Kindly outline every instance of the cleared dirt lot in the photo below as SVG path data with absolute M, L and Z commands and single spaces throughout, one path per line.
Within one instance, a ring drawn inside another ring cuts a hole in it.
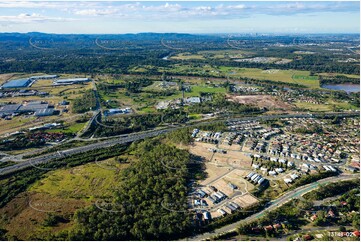
M 232 167 L 239 168 L 250 167 L 251 165 L 251 158 L 247 156 L 242 152 L 237 150 L 227 150 L 227 154 L 218 153 L 214 153 L 211 151 L 209 151 L 210 147 L 212 149 L 216 148 L 216 145 L 212 144 L 199 142 L 195 142 L 194 145 L 190 146 L 189 150 L 192 154 L 203 157 L 208 161 L 220 167 L 224 166 L 227 167 Z
M 247 156 L 243 153 L 239 151 L 227 151 L 227 154 L 225 154 L 215 153 L 211 162 L 220 165 L 230 165 L 230 166 L 239 168 L 250 167 L 251 165 L 251 158 Z
M 291 109 L 293 106 L 284 102 L 280 100 L 276 97 L 268 95 L 238 95 L 240 96 L 234 95 L 227 95 L 227 99 L 241 104 L 256 105 L 261 108 L 273 109 L 277 109 L 286 110 Z
M 236 169 L 229 173 L 225 176 L 224 175 L 223 179 L 228 182 L 226 183 L 230 182 L 238 187 L 238 190 L 242 192 L 242 193 L 246 193 L 253 190 L 255 186 L 253 184 L 243 178 L 251 171 L 247 170 L 240 170 Z
M 242 208 L 246 208 L 253 205 L 258 203 L 260 201 L 257 198 L 250 194 L 244 194 L 244 195 L 234 198 L 231 200 L 241 206 Z
M 225 174 L 231 170 L 231 168 L 223 167 L 219 167 L 216 165 L 208 163 L 206 163 L 206 168 L 207 178 L 201 182 L 201 185 L 207 185 L 218 178 L 223 176 Z

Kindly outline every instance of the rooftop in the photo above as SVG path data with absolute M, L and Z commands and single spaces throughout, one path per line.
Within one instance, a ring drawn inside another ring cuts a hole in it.
M 2 87 L 5 88 L 15 88 L 26 87 L 30 84 L 31 80 L 27 78 L 28 79 L 23 79 L 11 80 L 4 84 L 3 85 Z

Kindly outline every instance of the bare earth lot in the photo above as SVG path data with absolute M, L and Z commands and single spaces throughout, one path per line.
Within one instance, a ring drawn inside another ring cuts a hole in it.
M 234 95 L 227 95 L 228 99 L 228 100 L 236 102 L 241 104 L 256 105 L 261 108 L 274 109 L 278 109 L 285 110 L 293 108 L 293 106 L 284 102 L 280 100 L 276 97 L 268 95 L 242 95 L 238 96 Z

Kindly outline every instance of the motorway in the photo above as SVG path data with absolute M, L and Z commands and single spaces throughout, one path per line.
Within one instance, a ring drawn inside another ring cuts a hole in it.
M 235 231 L 241 223 L 248 223 L 256 220 L 264 216 L 268 212 L 276 209 L 291 200 L 300 197 L 305 194 L 315 189 L 320 185 L 325 185 L 329 183 L 354 179 L 359 178 L 359 174 L 349 175 L 343 174 L 338 176 L 325 178 L 310 184 L 304 185 L 286 193 L 280 197 L 272 201 L 271 201 L 270 205 L 261 211 L 250 216 L 244 219 L 217 229 L 212 232 L 209 232 L 192 237 L 188 238 L 188 240 L 193 240 L 197 241 L 209 239 L 214 236 L 229 232 Z
M 45 164 L 55 159 L 73 155 L 75 154 L 82 153 L 96 149 L 108 147 L 113 146 L 119 144 L 124 144 L 135 141 L 160 135 L 169 132 L 175 128 L 171 129 L 159 130 L 146 133 L 136 134 L 131 135 L 122 137 L 122 138 L 100 142 L 79 147 L 65 150 L 52 153 L 44 155 L 39 157 L 28 159 L 21 163 L 0 169 L 0 175 L 3 175 L 27 168 L 31 166 L 35 166 L 41 164 Z
M 200 123 L 194 123 L 176 127 L 171 127 L 159 130 L 155 130 L 146 132 L 136 133 L 125 135 L 119 138 L 109 137 L 109 140 L 97 142 L 97 143 L 87 145 L 80 147 L 69 149 L 48 154 L 34 158 L 28 159 L 21 163 L 0 169 L 0 175 L 8 174 L 32 166 L 40 164 L 44 164 L 54 159 L 59 158 L 66 156 L 70 156 L 75 154 L 82 153 L 95 149 L 113 146 L 119 144 L 123 144 L 156 136 L 167 133 L 174 130 L 184 127 L 196 127 L 203 124 L 209 124 L 217 122 L 226 121 L 255 121 L 268 120 L 280 118 L 313 118 L 318 116 L 318 114 L 306 114 L 303 113 L 299 114 L 291 114 L 269 115 L 264 115 L 258 116 L 237 118 L 233 118 L 218 120 L 208 121 Z M 358 112 L 353 112 L 351 113 L 332 113 L 322 114 L 322 117 L 328 117 L 339 116 L 343 117 L 360 115 Z

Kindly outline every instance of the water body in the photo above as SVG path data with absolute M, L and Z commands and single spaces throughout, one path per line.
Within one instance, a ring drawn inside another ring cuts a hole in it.
M 333 90 L 342 90 L 348 92 L 346 93 L 356 92 L 360 92 L 360 85 L 356 84 L 327 84 L 320 87 Z

